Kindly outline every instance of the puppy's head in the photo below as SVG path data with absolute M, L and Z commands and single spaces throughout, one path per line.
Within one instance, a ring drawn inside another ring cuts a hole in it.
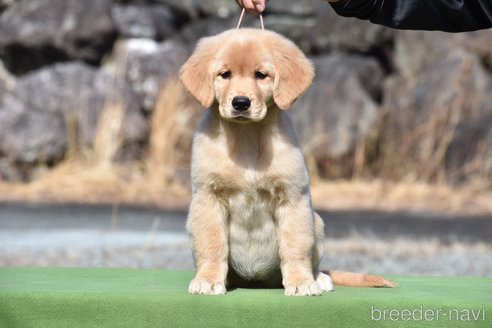
M 292 42 L 274 32 L 255 29 L 240 29 L 227 31 L 219 35 L 201 39 L 192 55 L 180 70 L 180 78 L 186 88 L 206 109 L 217 103 L 221 117 L 227 120 L 241 122 L 258 122 L 264 118 L 269 108 L 275 105 L 282 109 L 287 109 L 298 97 L 304 93 L 311 83 L 314 76 L 314 70 L 312 64 Z

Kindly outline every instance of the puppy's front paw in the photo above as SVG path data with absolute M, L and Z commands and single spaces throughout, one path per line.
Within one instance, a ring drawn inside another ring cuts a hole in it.
M 226 289 L 224 283 L 215 283 L 202 279 L 193 279 L 190 283 L 188 290 L 190 294 L 197 295 L 201 294 L 208 295 L 222 295 L 226 293 Z
M 285 295 L 288 296 L 316 296 L 321 295 L 321 290 L 317 283 L 313 280 L 311 281 L 307 281 L 304 283 L 297 285 L 287 285 L 285 288 Z

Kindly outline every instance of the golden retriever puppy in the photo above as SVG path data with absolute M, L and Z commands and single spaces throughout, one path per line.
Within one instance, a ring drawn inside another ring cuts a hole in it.
M 186 88 L 207 110 L 194 137 L 192 156 L 192 183 L 193 193 L 187 225 L 190 235 L 197 274 L 188 287 L 191 294 L 225 294 L 226 288 L 254 286 L 277 287 L 284 286 L 286 295 L 317 295 L 333 289 L 332 283 L 355 286 L 390 286 L 391 282 L 378 277 L 339 272 L 323 273 L 318 270 L 324 235 L 323 222 L 312 207 L 307 170 L 292 122 L 286 110 L 310 85 L 314 76 L 313 65 L 292 42 L 273 32 L 254 29 L 240 29 L 227 31 L 219 35 L 202 39 L 191 56 L 181 69 L 180 78 Z

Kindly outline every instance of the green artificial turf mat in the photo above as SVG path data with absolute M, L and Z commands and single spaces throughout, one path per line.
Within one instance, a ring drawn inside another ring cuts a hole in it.
M 492 327 L 492 279 L 467 277 L 390 277 L 400 285 L 396 289 L 351 288 L 337 287 L 335 292 L 316 297 L 285 297 L 282 289 L 234 289 L 224 296 L 196 296 L 187 294 L 187 285 L 193 276 L 192 272 L 180 271 L 116 269 L 45 268 L 0 268 L 0 327 L 66 327 L 70 328 L 89 327 L 264 327 Z

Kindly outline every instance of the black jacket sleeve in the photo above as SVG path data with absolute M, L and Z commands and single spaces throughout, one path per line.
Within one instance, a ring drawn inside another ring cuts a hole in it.
M 338 2 L 332 2 L 331 5 L 339 15 L 349 17 L 356 17 L 360 19 L 369 20 L 374 23 L 400 29 L 429 30 L 439 30 L 449 32 L 462 32 L 488 28 L 492 28 L 492 0 L 342 0 Z

